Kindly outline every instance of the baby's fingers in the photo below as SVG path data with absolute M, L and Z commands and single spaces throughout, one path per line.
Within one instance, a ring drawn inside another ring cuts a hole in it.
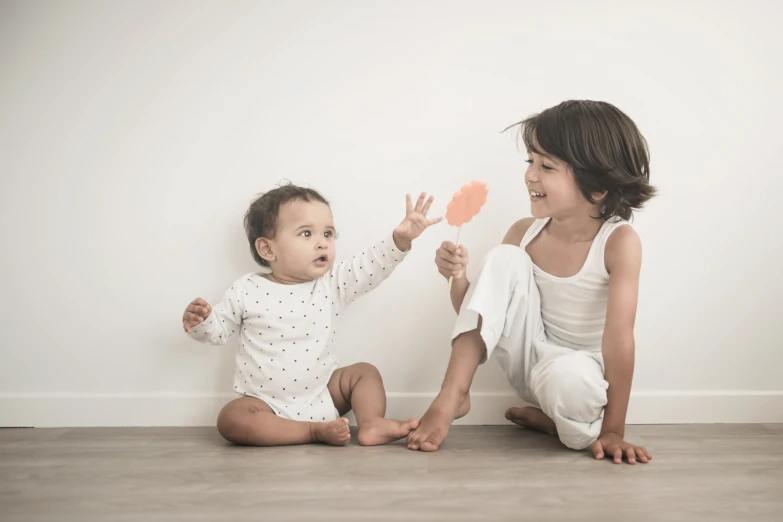
M 205 318 L 209 316 L 210 311 L 208 306 L 193 305 L 193 304 L 188 307 L 187 312 L 191 313 L 198 316 Z
M 197 317 L 192 314 L 186 313 L 183 319 L 183 328 L 188 334 L 192 334 L 192 327 L 198 325 L 203 321 Z
M 185 320 L 188 324 L 189 326 L 193 326 L 203 322 L 204 319 L 200 316 L 189 312 L 186 312 L 185 316 Z
M 432 204 L 434 200 L 434 196 L 429 196 L 429 197 L 423 207 L 421 213 L 426 216 L 429 211 Z
M 426 194 L 425 192 L 422 192 L 419 197 L 416 203 L 414 210 L 416 212 L 423 213 L 423 205 L 425 200 Z

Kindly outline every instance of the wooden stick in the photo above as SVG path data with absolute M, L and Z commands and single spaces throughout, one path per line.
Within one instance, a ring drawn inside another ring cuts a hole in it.
M 457 249 L 459 246 L 459 241 L 461 230 L 461 225 L 458 229 L 458 231 L 456 243 Z M 451 290 L 453 278 L 451 275 L 449 278 L 449 292 L 450 294 Z

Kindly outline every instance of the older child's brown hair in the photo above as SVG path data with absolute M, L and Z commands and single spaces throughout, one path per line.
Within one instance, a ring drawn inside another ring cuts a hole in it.
M 592 195 L 606 191 L 606 195 L 601 204 L 599 217 L 604 220 L 617 216 L 627 220 L 631 218 L 632 211 L 639 209 L 656 194 L 656 190 L 649 182 L 649 153 L 646 141 L 633 121 L 615 106 L 605 102 L 571 99 L 506 128 L 519 127 L 519 133 L 528 151 L 552 155 L 567 163 L 572 168 L 576 182 L 585 198 L 592 203 L 596 203 Z

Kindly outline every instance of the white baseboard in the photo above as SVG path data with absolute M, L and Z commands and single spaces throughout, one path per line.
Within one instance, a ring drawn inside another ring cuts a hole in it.
M 119 426 L 196 426 L 213 425 L 220 408 L 237 395 L 229 394 L 154 393 L 114 394 L 36 393 L 0 393 L 0 427 L 70 427 Z M 752 423 L 783 423 L 783 391 L 735 391 L 637 392 L 632 395 L 628 416 L 628 424 Z M 523 404 L 514 394 L 477 392 L 471 395 L 471 412 L 455 423 L 466 425 L 505 425 L 504 410 L 509 407 Z M 433 400 L 435 393 L 400 393 L 390 392 L 388 396 L 387 416 L 397 418 L 420 416 Z

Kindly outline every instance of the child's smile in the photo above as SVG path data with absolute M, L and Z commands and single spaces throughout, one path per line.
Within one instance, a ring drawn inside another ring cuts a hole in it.
M 529 188 L 530 197 L 532 202 L 536 202 L 546 197 L 546 194 L 542 192 L 535 191 Z

